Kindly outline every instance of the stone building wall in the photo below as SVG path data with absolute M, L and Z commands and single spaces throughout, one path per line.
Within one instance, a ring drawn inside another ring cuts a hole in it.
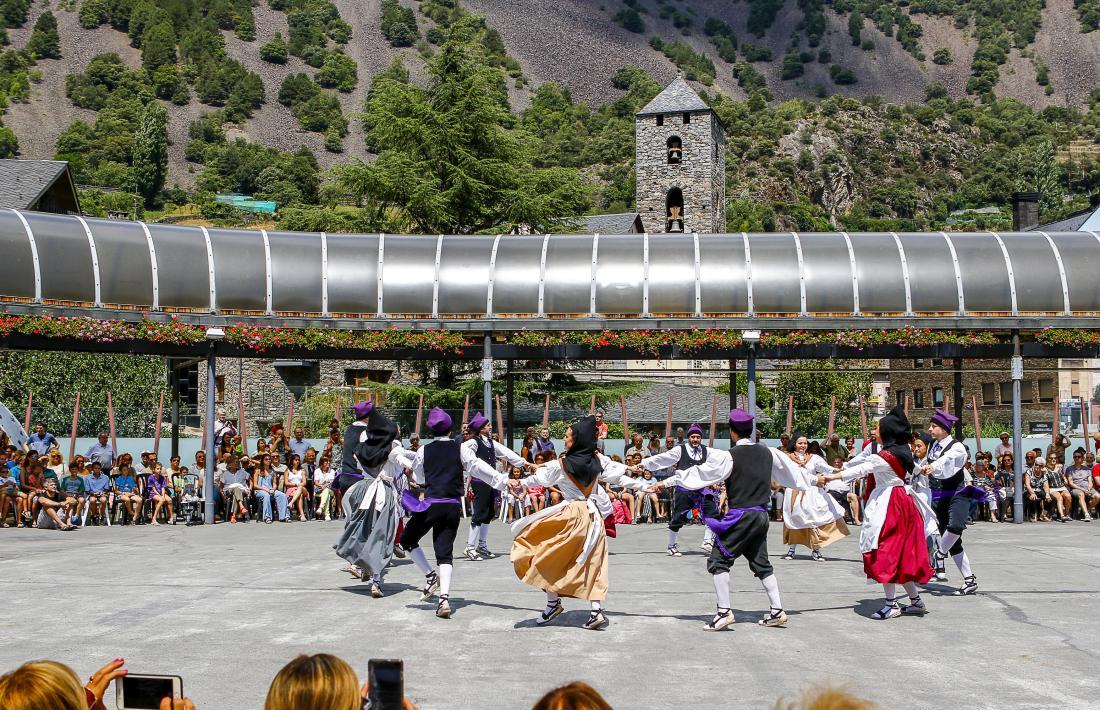
M 663 125 L 657 126 L 658 116 L 650 115 L 636 117 L 636 178 L 637 208 L 647 233 L 664 233 L 666 229 L 665 219 L 666 195 L 671 188 L 680 187 L 684 198 L 684 232 L 712 233 L 725 231 L 725 135 L 713 112 L 690 112 L 691 122 L 685 125 L 683 113 L 662 114 Z M 668 164 L 668 138 L 677 136 L 681 139 L 683 153 L 680 164 Z
M 900 402 L 906 393 L 910 396 L 909 418 L 916 426 L 925 426 L 934 409 L 933 394 L 936 389 L 942 389 L 947 410 L 954 410 L 954 375 L 955 363 L 953 359 L 890 359 L 890 405 Z M 983 422 L 997 420 L 1007 426 L 1011 424 L 1011 399 L 1002 397 L 1002 384 L 1011 385 L 1010 361 L 1001 359 L 965 359 L 963 363 L 962 384 L 965 422 L 972 425 L 972 416 L 969 402 L 972 395 L 977 397 L 980 416 Z M 1025 363 L 1021 392 L 1023 434 L 1030 433 L 1032 423 L 1050 426 L 1054 417 L 1053 398 L 1057 392 L 1058 372 L 1040 372 L 1036 370 L 1057 367 L 1057 359 L 1027 359 Z M 916 392 L 922 392 L 923 406 L 918 406 Z M 997 370 L 994 372 L 973 372 L 973 370 Z

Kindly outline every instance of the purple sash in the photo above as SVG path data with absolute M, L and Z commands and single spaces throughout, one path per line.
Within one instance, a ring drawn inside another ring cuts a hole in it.
M 727 532 L 738 523 L 747 512 L 754 511 L 766 512 L 769 510 L 764 506 L 755 506 L 744 508 L 730 508 L 722 519 L 717 519 L 704 517 L 704 522 L 715 534 L 714 543 L 726 559 L 732 559 L 733 555 L 726 549 L 721 540 L 721 535 Z
M 423 501 L 406 489 L 402 494 L 401 503 L 404 508 L 411 513 L 418 513 L 427 511 L 432 505 L 449 503 L 458 504 L 461 502 L 459 498 L 438 498 L 426 497 Z
M 980 503 L 990 501 L 990 497 L 988 492 L 980 488 L 973 485 L 968 485 L 962 488 L 954 490 L 950 490 L 932 489 L 932 500 L 937 501 L 956 496 L 964 496 Z

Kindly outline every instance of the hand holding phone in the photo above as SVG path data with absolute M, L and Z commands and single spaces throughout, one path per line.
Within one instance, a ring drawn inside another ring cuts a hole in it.
M 178 676 L 128 673 L 116 683 L 116 701 L 118 710 L 160 710 L 163 706 L 161 702 L 167 699 L 169 708 L 186 707 L 186 705 L 177 705 L 175 701 L 183 699 L 182 690 L 182 679 Z
M 371 710 L 402 710 L 404 697 L 403 688 L 403 661 L 399 659 L 371 659 L 368 664 L 369 701 Z

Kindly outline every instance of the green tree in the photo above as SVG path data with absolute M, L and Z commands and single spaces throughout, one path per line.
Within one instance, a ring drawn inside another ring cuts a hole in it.
M 171 25 L 165 22 L 161 22 L 148 27 L 142 36 L 142 59 L 144 68 L 151 73 L 156 71 L 161 66 L 176 64 L 176 37 Z
M 269 41 L 260 47 L 260 58 L 264 61 L 272 63 L 283 64 L 287 62 L 289 51 L 289 47 L 281 34 L 277 32 Z
M 12 130 L 5 126 L 0 126 L 0 158 L 7 159 L 16 157 L 19 151 L 18 140 L 16 136 Z
M 360 162 L 344 167 L 337 178 L 356 199 L 367 199 L 403 212 L 421 233 L 477 233 L 491 230 L 506 231 L 524 224 L 539 231 L 550 227 L 560 218 L 580 214 L 589 202 L 589 185 L 575 170 L 564 168 L 535 168 L 533 162 L 535 147 L 529 134 L 511 127 L 516 119 L 509 111 L 503 72 L 485 64 L 485 50 L 476 40 L 483 28 L 475 19 L 463 18 L 453 25 L 444 44 L 428 64 L 429 81 L 426 88 L 396 80 L 390 75 L 374 80 L 368 96 L 364 120 L 369 144 L 380 156 L 370 164 Z
M 1060 169 L 1056 161 L 1054 144 L 1047 140 L 1039 144 L 1033 155 L 1033 163 L 1035 190 L 1040 193 L 1040 210 L 1046 214 L 1052 214 L 1062 207 L 1062 190 L 1060 176 Z
M 863 28 L 864 18 L 861 12 L 857 10 L 853 10 L 849 15 L 848 24 L 848 31 L 851 38 L 851 42 L 853 46 L 861 46 L 862 40 L 861 34 Z
M 321 68 L 316 72 L 315 79 L 320 86 L 328 88 L 335 88 L 342 92 L 351 92 L 358 83 L 356 62 L 345 54 L 339 51 L 334 51 L 329 54 Z
M 383 34 L 393 47 L 405 47 L 413 45 L 419 37 L 414 11 L 410 8 L 403 7 L 395 0 L 383 0 L 381 4 L 382 17 L 380 28 Z
M 785 428 L 788 398 L 794 395 L 794 431 L 801 431 L 815 437 L 825 436 L 827 430 L 832 399 L 835 395 L 837 408 L 835 431 L 842 435 L 858 435 L 860 425 L 858 400 L 861 395 L 866 402 L 871 393 L 872 376 L 870 371 L 854 373 L 837 371 L 848 364 L 829 361 L 811 361 L 799 363 L 782 371 L 776 379 L 774 387 L 775 411 L 774 422 L 779 428 L 772 435 L 776 435 Z
M 146 107 L 142 115 L 140 125 L 134 141 L 132 162 L 137 191 L 143 196 L 147 206 L 152 204 L 163 187 L 167 172 L 167 112 L 159 102 L 153 100 Z
M 36 22 L 30 39 L 26 49 L 38 58 L 60 58 L 60 42 L 56 19 L 51 11 L 46 10 L 39 17 Z

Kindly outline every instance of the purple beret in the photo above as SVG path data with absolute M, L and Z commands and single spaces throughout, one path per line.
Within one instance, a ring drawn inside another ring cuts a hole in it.
M 729 413 L 729 421 L 731 425 L 750 425 L 754 420 L 753 415 L 741 409 L 732 409 Z
M 686 435 L 690 437 L 693 434 L 697 434 L 701 436 L 704 434 L 701 428 L 698 424 L 692 424 L 687 431 Z
M 444 411 L 438 407 L 430 410 L 427 419 L 427 427 L 434 433 L 438 435 L 443 435 L 450 431 L 452 424 L 452 418 Z
M 936 409 L 931 418 L 931 423 L 938 425 L 946 431 L 950 432 L 955 426 L 958 421 L 958 418 L 947 412 L 941 409 Z
M 475 433 L 479 433 L 484 426 L 490 422 L 479 410 L 473 417 L 468 424 L 469 430 Z
M 372 401 L 368 400 L 354 404 L 352 408 L 356 418 L 358 419 L 362 419 L 366 417 L 372 412 L 374 407 Z

